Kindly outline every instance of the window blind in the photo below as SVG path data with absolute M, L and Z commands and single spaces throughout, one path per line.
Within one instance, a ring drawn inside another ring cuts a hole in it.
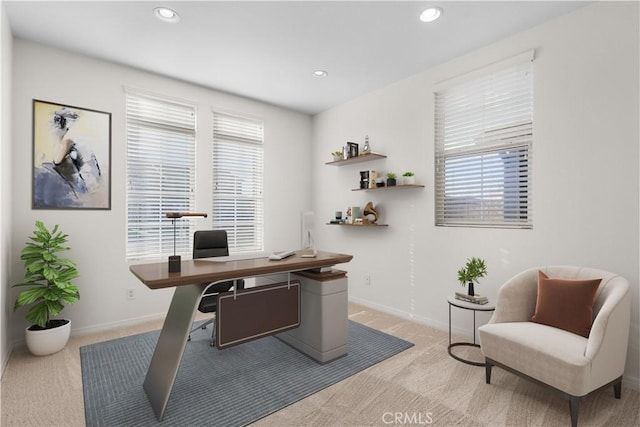
M 127 164 L 127 259 L 143 259 L 160 258 L 174 253 L 174 226 L 171 220 L 166 218 L 166 212 L 183 211 L 193 211 L 195 206 L 195 150 L 196 116 L 195 107 L 172 100 L 146 94 L 127 92 L 126 100 Z M 175 254 L 191 254 L 193 224 L 187 219 L 177 219 L 175 225 Z
M 531 60 L 492 72 L 482 77 L 435 92 L 435 208 L 436 226 L 477 226 L 515 228 L 532 228 L 531 172 L 533 131 L 533 69 Z
M 234 253 L 262 251 L 264 231 L 263 216 L 263 122 L 252 118 L 213 111 L 213 204 L 212 215 L 214 228 L 227 230 L 229 250 Z

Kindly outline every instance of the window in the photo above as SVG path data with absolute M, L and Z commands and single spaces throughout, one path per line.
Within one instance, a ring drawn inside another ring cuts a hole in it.
M 525 61 L 520 57 L 517 63 L 489 72 L 485 72 L 483 77 L 456 84 L 435 92 L 435 208 L 436 226 L 476 226 L 510 228 L 532 228 L 531 205 L 531 165 L 533 130 L 533 86 L 531 52 Z
M 229 249 L 231 253 L 262 251 L 264 230 L 263 221 L 263 122 L 255 119 L 219 112 L 213 112 L 213 228 L 227 230 Z
M 194 184 L 195 180 L 195 152 L 196 112 L 194 106 L 153 95 L 128 91 L 126 98 L 127 164 L 127 259 L 140 259 L 161 258 L 174 253 L 174 226 L 171 220 L 166 218 L 166 212 L 193 211 L 195 204 Z M 175 227 L 175 254 L 191 254 L 193 233 L 191 220 L 176 220 Z

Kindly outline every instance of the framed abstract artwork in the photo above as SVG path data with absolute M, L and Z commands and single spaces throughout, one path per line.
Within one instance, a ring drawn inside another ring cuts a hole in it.
M 111 113 L 43 101 L 33 99 L 33 166 L 32 209 L 82 209 L 109 210 L 111 205 Z

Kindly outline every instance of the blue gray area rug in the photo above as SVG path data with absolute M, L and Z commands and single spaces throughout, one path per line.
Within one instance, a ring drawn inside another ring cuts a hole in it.
M 162 423 L 157 421 L 142 386 L 159 332 L 156 331 L 80 347 L 86 426 L 242 426 L 253 422 L 411 347 L 411 343 L 349 320 L 349 351 L 346 356 L 322 365 L 273 337 L 268 337 L 223 350 L 218 350 L 209 346 L 211 327 L 195 332 L 187 345 Z

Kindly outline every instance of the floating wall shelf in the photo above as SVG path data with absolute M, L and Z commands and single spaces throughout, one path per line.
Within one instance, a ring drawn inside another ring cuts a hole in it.
M 362 154 L 356 157 L 349 158 L 347 159 L 334 161 L 325 163 L 327 165 L 337 166 L 341 166 L 375 160 L 386 158 L 387 156 L 380 154 L 372 152 L 368 154 Z
M 349 224 L 351 223 L 327 223 L 327 225 L 345 226 L 354 227 L 386 227 L 389 225 L 387 224 L 368 223 L 362 224 L 364 223 Z
M 388 186 L 371 188 L 359 189 L 352 189 L 352 191 L 370 191 L 385 190 L 402 189 L 419 188 L 423 188 L 426 186 L 416 184 L 413 184 L 409 185 L 402 185 Z

